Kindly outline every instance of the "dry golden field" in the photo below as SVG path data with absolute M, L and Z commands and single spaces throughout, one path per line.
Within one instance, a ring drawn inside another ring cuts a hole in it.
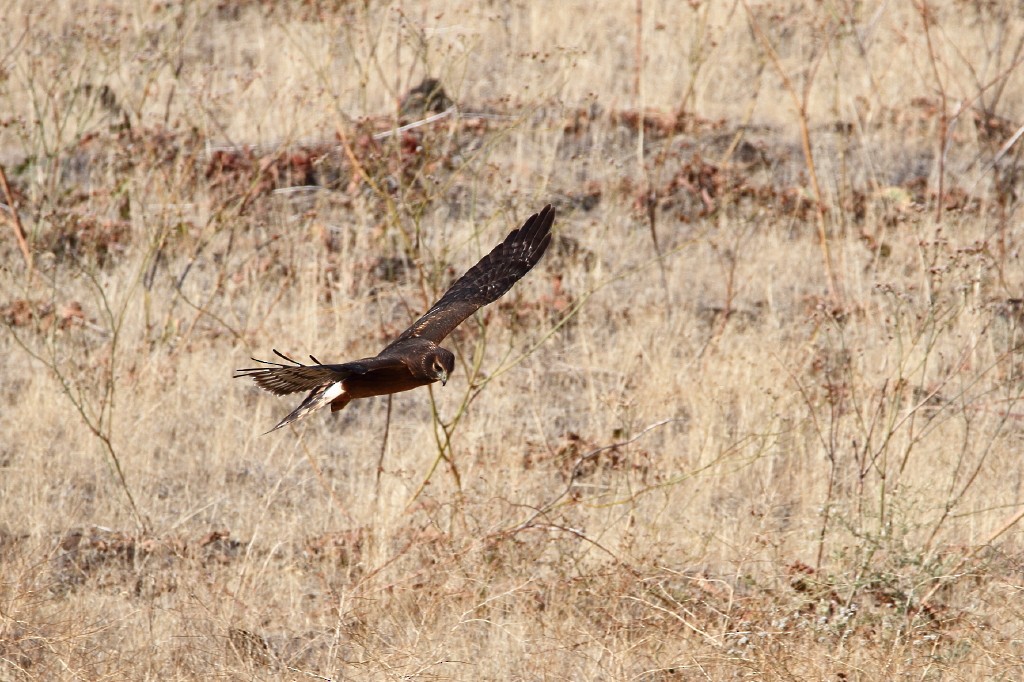
M 0 681 L 233 679 L 682 680 L 1024 680 L 1024 157 L 1024 7 L 1017 0 L 829 2 L 270 0 L 103 2 L 0 1 L 0 162 L 9 184 L 0 200 Z M 449 384 L 356 403 L 262 436 L 303 397 L 276 398 L 231 373 L 278 350 L 335 363 L 374 354 L 507 233 L 548 202 L 556 206 L 555 241 L 537 269 L 447 339 L 458 366 Z M 449 99 L 402 100 L 425 76 L 439 78 Z

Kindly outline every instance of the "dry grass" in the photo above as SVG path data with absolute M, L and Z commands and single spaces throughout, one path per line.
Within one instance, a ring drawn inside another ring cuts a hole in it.
M 8 41 L 0 47 L 0 160 L 11 183 L 0 250 L 0 680 L 43 679 L 892 679 L 1019 679 L 1024 675 L 1021 530 L 1024 412 L 1021 121 L 1023 16 L 1018 3 L 747 4 L 654 2 L 635 3 L 314 2 L 83 3 L 11 1 L 4 9 Z M 230 373 L 273 348 L 334 362 L 374 353 L 507 231 L 550 200 L 558 206 L 556 245 L 532 274 L 448 340 L 459 361 L 450 385 L 401 395 L 368 401 L 261 438 L 296 402 L 265 395 Z M 439 76 L 461 112 L 394 135 L 402 95 L 425 75 Z M 12 231 L 12 200 L 31 245 L 35 271 L 29 275 Z

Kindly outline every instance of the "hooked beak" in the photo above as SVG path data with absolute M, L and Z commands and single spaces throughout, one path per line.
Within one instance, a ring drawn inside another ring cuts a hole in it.
M 439 376 L 440 381 L 442 384 L 442 386 L 446 385 L 448 378 L 448 372 L 442 369 L 440 373 L 440 378 Z

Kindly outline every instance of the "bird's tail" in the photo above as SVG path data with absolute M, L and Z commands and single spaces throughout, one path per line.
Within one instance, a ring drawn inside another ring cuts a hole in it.
M 344 391 L 342 382 L 338 381 L 322 385 L 312 390 L 299 406 L 274 427 L 266 433 L 270 433 L 307 416 L 313 412 L 343 395 Z

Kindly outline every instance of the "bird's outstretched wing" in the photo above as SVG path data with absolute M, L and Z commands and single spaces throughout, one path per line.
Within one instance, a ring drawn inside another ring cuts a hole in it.
M 339 364 L 322 364 L 313 357 L 309 357 L 315 364 L 305 365 L 294 360 L 274 349 L 274 353 L 289 364 L 251 358 L 267 366 L 263 367 L 237 369 L 234 378 L 251 377 L 259 387 L 277 395 L 284 395 L 296 392 L 312 390 L 327 384 L 343 380 L 353 375 L 364 374 L 373 369 L 371 362 L 361 361 Z
M 383 355 L 410 338 L 418 337 L 439 343 L 470 315 L 481 307 L 495 301 L 505 293 L 538 262 L 550 243 L 550 233 L 555 211 L 549 204 L 540 212 L 529 217 L 521 227 L 509 233 L 505 239 L 454 283 L 442 297 L 419 319 L 381 353 Z

